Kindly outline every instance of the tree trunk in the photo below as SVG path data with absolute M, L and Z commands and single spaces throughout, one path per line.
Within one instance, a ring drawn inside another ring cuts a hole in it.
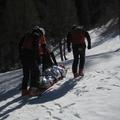
M 64 60 L 67 60 L 66 55 L 66 39 L 64 37 L 63 46 L 63 52 Z
M 62 42 L 60 40 L 59 45 L 60 53 L 61 61 L 63 61 L 63 55 L 62 46 Z

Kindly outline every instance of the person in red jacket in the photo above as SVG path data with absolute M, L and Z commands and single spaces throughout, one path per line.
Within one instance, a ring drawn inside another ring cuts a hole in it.
M 39 48 L 39 41 L 40 37 L 44 34 L 43 33 L 40 28 L 39 26 L 34 26 L 32 30 L 32 32 L 29 32 L 25 34 L 19 42 L 19 54 L 23 70 L 23 74 L 22 87 L 22 96 L 29 95 L 34 87 L 34 89 L 36 95 L 38 94 L 37 90 L 38 92 L 39 83 L 38 85 L 39 81 L 39 73 L 40 75 L 39 66 L 39 56 L 40 58 L 38 50 Z
M 72 30 L 68 33 L 67 38 L 67 46 L 68 52 L 71 52 L 71 45 L 72 43 L 73 56 L 74 58 L 72 66 L 72 70 L 74 77 L 83 76 L 84 76 L 83 69 L 84 71 L 85 57 L 85 52 L 86 46 L 85 39 L 87 39 L 88 45 L 88 49 L 91 49 L 91 39 L 89 33 L 82 28 L 84 27 L 78 26 L 73 26 Z M 78 68 L 79 65 L 79 70 Z

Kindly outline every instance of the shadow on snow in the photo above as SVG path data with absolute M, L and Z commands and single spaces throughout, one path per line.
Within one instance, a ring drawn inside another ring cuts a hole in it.
M 62 84 L 62 85 L 58 87 L 59 88 L 54 90 L 54 86 L 52 91 L 49 91 L 44 94 L 40 97 L 33 99 L 29 100 L 29 104 L 38 104 L 47 102 L 52 101 L 54 100 L 62 97 L 69 92 L 71 91 L 69 90 L 72 90 L 77 83 L 74 79 L 70 79 L 68 80 Z
M 6 104 L 2 105 L 0 105 L 0 120 L 5 120 L 8 116 L 9 118 L 9 113 L 13 112 L 15 110 L 20 108 L 26 104 L 27 103 L 27 99 L 20 96 L 16 98 L 17 97 L 13 97 L 19 93 L 19 86 L 18 88 L 19 84 L 17 87 L 10 90 L 6 92 L 3 92 L 3 90 L 0 94 L 0 102 L 5 101 L 6 101 Z M 12 105 L 15 104 L 18 103 L 18 105 Z M 9 98 L 14 98 L 10 100 Z

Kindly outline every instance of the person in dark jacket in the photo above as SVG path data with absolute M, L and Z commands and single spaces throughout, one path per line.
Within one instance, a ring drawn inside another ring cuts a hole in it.
M 54 65 L 58 65 L 58 63 L 57 63 L 53 50 L 52 52 L 50 48 L 49 50 L 46 46 L 45 53 L 43 55 L 43 71 L 44 71 L 48 68 L 52 67 Z
M 50 46 L 51 45 L 47 43 L 49 42 L 45 34 L 45 31 L 42 27 L 42 31 L 43 33 L 39 40 L 39 46 L 38 50 L 39 58 L 39 65 L 43 64 L 42 65 L 42 72 L 43 72 L 48 68 L 54 66 L 52 65 L 57 65 L 57 63 L 54 53 L 51 48 Z
M 67 38 L 67 46 L 68 52 L 71 52 L 71 45 L 72 43 L 73 56 L 74 58 L 72 66 L 72 70 L 74 77 L 83 76 L 84 76 L 83 69 L 84 71 L 85 58 L 85 54 L 86 46 L 85 39 L 87 39 L 88 45 L 88 49 L 91 49 L 91 39 L 89 33 L 82 28 L 83 27 L 77 26 L 73 26 L 72 30 L 68 33 Z
M 23 73 L 22 88 L 22 96 L 28 95 L 30 93 L 30 89 L 35 88 L 36 90 L 36 94 L 38 89 L 39 75 L 39 67 L 38 63 L 39 59 L 39 52 L 38 54 L 39 42 L 40 36 L 43 34 L 39 27 L 40 26 L 35 26 L 32 30 L 32 32 L 30 32 L 26 33 L 20 41 L 19 44 L 19 52 L 20 58 L 22 65 L 23 69 Z M 29 90 L 28 87 L 28 86 L 30 86 Z

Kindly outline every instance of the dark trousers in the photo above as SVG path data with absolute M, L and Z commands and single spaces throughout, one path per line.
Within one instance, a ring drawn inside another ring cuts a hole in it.
M 74 45 L 72 46 L 73 50 L 73 56 L 74 58 L 72 66 L 72 72 L 75 73 L 80 72 L 81 69 L 84 69 L 85 59 L 85 50 L 86 48 L 87 47 L 78 45 Z M 78 71 L 78 69 L 79 69 L 79 70 Z
M 21 61 L 22 61 L 23 71 L 23 78 L 22 85 L 22 89 L 27 89 L 27 88 L 30 84 L 30 87 L 38 87 L 39 85 L 38 86 L 39 78 L 39 73 L 40 75 L 39 71 L 39 67 L 37 63 L 37 61 L 30 59 L 23 58 Z

